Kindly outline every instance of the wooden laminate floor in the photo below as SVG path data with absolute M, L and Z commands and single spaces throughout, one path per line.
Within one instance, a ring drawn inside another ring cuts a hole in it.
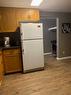
M 51 57 L 46 56 L 45 59 L 45 69 L 44 71 L 40 71 L 26 74 L 16 74 L 5 76 L 5 79 L 3 83 L 1 88 L 0 89 L 0 95 L 71 95 L 71 59 L 68 60 L 58 61 L 54 58 L 50 56 Z

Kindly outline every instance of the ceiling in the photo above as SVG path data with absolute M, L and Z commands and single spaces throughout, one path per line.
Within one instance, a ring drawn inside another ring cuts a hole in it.
M 31 1 L 33 0 L 0 0 L 0 6 L 3 7 L 16 7 L 29 8 L 37 8 L 44 11 L 58 12 L 71 12 L 71 0 L 43 0 L 43 1 L 39 7 L 31 7 Z

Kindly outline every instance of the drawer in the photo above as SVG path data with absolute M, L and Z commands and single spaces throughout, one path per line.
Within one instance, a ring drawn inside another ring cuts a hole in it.
M 3 53 L 5 55 L 12 55 L 19 54 L 20 53 L 20 49 L 13 49 L 9 50 L 4 50 Z

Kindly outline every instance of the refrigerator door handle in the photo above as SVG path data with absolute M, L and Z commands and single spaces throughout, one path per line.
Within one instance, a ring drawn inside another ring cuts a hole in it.
M 22 49 L 22 53 L 24 54 L 24 49 Z
M 24 33 L 21 33 L 21 37 L 23 34 Z

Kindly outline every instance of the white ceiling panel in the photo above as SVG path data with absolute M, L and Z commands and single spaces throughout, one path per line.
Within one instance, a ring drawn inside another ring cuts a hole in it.
M 29 8 L 37 8 L 44 11 L 50 11 L 63 12 L 71 12 L 71 0 L 43 0 L 42 4 L 38 7 L 31 7 L 31 1 L 33 0 L 0 0 L 0 6 L 3 7 L 16 7 Z

